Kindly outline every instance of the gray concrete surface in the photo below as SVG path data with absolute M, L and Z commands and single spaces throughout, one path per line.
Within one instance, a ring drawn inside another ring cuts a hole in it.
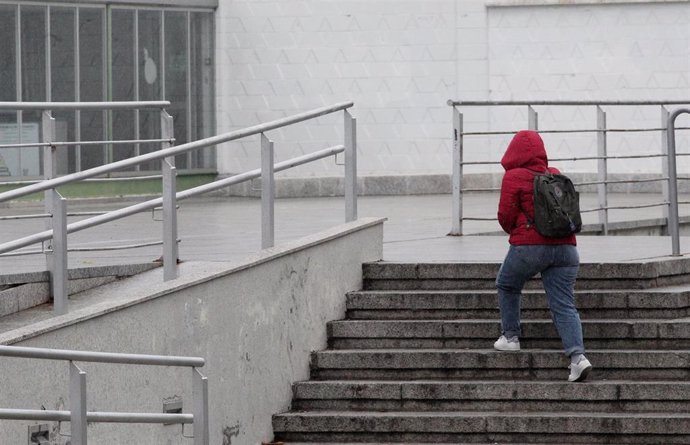
M 507 238 L 503 236 L 477 236 L 447 237 L 451 224 L 451 195 L 419 195 L 415 196 L 372 196 L 359 198 L 359 217 L 387 217 L 384 232 L 384 259 L 390 261 L 449 261 L 472 262 L 501 261 L 507 248 Z M 260 200 L 253 198 L 204 198 L 181 201 L 179 215 L 180 258 L 184 261 L 235 261 L 260 250 Z M 276 201 L 276 243 L 293 240 L 344 222 L 344 200 L 340 197 L 329 198 L 280 199 Z M 158 212 L 140 214 L 70 235 L 69 244 L 71 248 L 89 248 L 97 246 L 113 246 L 161 240 L 162 226 Z M 579 243 L 582 262 L 623 261 L 666 256 L 671 252 L 671 239 L 662 237 L 601 237 L 579 236 Z M 91 252 L 70 252 L 69 267 L 76 267 L 149 262 L 161 256 L 162 246 L 154 246 L 134 249 Z M 16 257 L 0 257 L 0 274 L 45 270 L 42 254 Z M 1 220 L 0 243 L 44 229 L 45 220 Z M 468 195 L 464 209 L 466 216 L 495 217 L 498 196 L 494 193 Z M 661 207 L 630 210 L 611 210 L 610 221 L 631 221 L 661 217 Z M 658 194 L 611 194 L 609 205 L 623 205 L 653 203 L 661 200 Z M 69 203 L 69 211 L 103 211 L 119 208 L 123 204 L 115 202 L 74 202 Z M 15 204 L 0 209 L 0 215 L 31 214 L 43 212 L 39 205 Z M 465 231 L 470 234 L 501 230 L 495 221 L 467 221 Z M 582 209 L 595 207 L 596 196 L 587 194 L 582 196 Z M 582 214 L 585 224 L 597 222 L 594 212 Z M 690 239 L 684 239 L 681 244 L 682 253 L 690 253 Z M 690 213 L 690 209 L 681 209 L 681 215 Z
M 181 278 L 163 283 L 161 268 L 78 294 L 71 302 L 72 311 L 65 315 L 37 320 L 35 310 L 33 324 L 0 333 L 0 343 L 34 347 L 193 356 L 205 357 L 207 363 L 201 370 L 209 379 L 209 413 L 212 444 L 252 445 L 270 440 L 272 436 L 271 415 L 288 409 L 292 397 L 291 384 L 309 377 L 309 353 L 326 347 L 326 324 L 329 320 L 343 318 L 345 311 L 344 293 L 362 286 L 361 263 L 381 259 L 382 224 L 380 220 L 368 219 L 342 225 L 253 255 L 244 262 L 190 262 L 183 264 Z M 183 412 L 191 411 L 191 375 L 188 370 L 167 367 L 121 366 L 81 362 L 79 366 L 87 372 L 89 411 L 160 412 L 163 399 L 183 398 Z M 4 358 L 0 362 L 0 403 L 2 408 L 47 409 L 68 409 L 68 363 Z M 145 425 L 89 424 L 89 444 L 187 444 L 191 441 L 180 434 L 180 426 Z M 27 422 L 1 421 L 0 426 L 0 444 L 27 443 Z M 8 325 L 3 318 L 0 329 Z

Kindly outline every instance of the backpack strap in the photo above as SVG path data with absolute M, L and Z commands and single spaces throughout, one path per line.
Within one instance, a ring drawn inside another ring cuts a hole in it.
M 523 209 L 521 208 L 522 211 L 526 218 L 528 224 L 528 228 L 534 228 L 535 226 L 535 222 L 533 218 L 530 218 L 529 214 Z M 534 182 L 534 178 L 538 175 L 544 174 L 545 173 L 548 174 L 548 167 L 544 173 L 525 167 L 530 172 L 534 173 L 533 180 Z

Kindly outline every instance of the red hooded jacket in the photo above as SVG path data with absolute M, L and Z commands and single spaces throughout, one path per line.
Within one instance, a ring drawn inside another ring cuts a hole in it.
M 538 233 L 533 223 L 534 219 L 533 190 L 533 179 L 536 173 L 548 171 L 559 174 L 558 168 L 548 167 L 548 160 L 543 141 L 537 132 L 525 130 L 517 133 L 510 143 L 501 161 L 502 165 L 506 171 L 503 178 L 498 209 L 498 220 L 504 231 L 510 235 L 508 242 L 512 245 L 569 244 L 576 245 L 576 238 L 574 234 L 561 239 L 547 238 Z

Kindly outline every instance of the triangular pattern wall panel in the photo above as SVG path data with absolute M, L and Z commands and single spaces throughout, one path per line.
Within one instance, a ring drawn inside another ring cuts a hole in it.
M 650 100 L 690 98 L 690 86 L 686 81 L 690 68 L 690 23 L 687 19 L 690 3 L 643 2 L 639 4 L 625 4 L 488 8 L 488 45 L 490 98 L 494 100 L 525 99 L 541 100 L 560 99 L 593 100 Z M 606 107 L 608 128 L 644 127 L 652 128 L 661 126 L 660 107 Z M 635 154 L 659 152 L 662 138 L 658 133 L 610 133 L 608 146 L 610 154 Z M 559 129 L 596 128 L 596 109 L 580 110 L 564 119 L 553 118 L 566 110 L 547 110 L 542 107 L 540 111 L 540 129 Z M 564 157 L 596 153 L 596 138 L 568 134 L 553 138 L 552 157 Z M 661 161 L 639 159 L 609 162 L 610 172 L 660 172 Z M 527 121 L 491 119 L 490 127 L 524 128 Z M 593 163 L 574 163 L 567 166 L 582 171 L 590 170 Z M 499 156 L 500 145 L 492 156 Z M 687 168 L 687 162 L 683 159 L 681 167 Z
M 574 6 L 531 2 L 531 6 L 495 7 L 482 0 L 220 0 L 217 12 L 217 116 L 219 133 L 340 101 L 353 100 L 359 125 L 359 171 L 361 175 L 449 173 L 451 154 L 451 114 L 447 99 L 648 99 L 690 97 L 690 2 L 658 2 Z M 329 146 L 342 141 L 342 121 L 333 119 L 314 122 L 302 132 L 273 132 L 277 156 L 284 159 L 301 154 L 309 147 Z M 467 109 L 465 119 L 467 130 L 516 129 L 526 127 L 526 111 L 501 113 Z M 219 149 L 218 166 L 223 173 L 256 167 L 258 140 Z M 568 129 L 594 126 L 595 110 L 540 110 L 540 125 Z M 499 159 L 508 135 L 468 139 L 467 160 Z M 609 112 L 609 125 L 638 124 L 659 125 L 659 110 Z M 589 135 L 568 137 L 567 145 L 553 138 L 554 156 L 563 156 L 596 149 L 596 138 Z M 617 135 L 610 145 L 612 150 L 644 151 L 652 140 L 656 150 L 660 139 L 649 136 L 621 143 Z M 299 174 L 340 175 L 343 168 L 329 162 L 300 169 Z M 650 162 L 630 161 L 635 170 L 648 171 Z M 499 171 L 499 166 L 472 168 Z

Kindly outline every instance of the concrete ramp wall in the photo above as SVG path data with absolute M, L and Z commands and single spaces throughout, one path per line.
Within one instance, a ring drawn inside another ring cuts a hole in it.
M 68 315 L 50 318 L 0 334 L 0 344 L 101 351 L 200 356 L 206 358 L 208 364 L 201 370 L 209 377 L 211 443 L 221 445 L 255 444 L 272 439 L 271 415 L 289 409 L 292 382 L 309 378 L 309 352 L 326 348 L 326 321 L 344 318 L 346 292 L 362 287 L 362 263 L 382 259 L 383 220 L 370 218 L 346 224 L 276 248 L 265 250 L 241 263 L 181 263 L 181 278 L 167 283 L 162 283 L 162 269 L 155 270 L 81 294 L 71 302 L 73 309 Z M 179 368 L 79 363 L 87 373 L 88 411 L 162 412 L 163 402 L 182 400 L 184 412 L 192 412 L 191 371 Z M 69 409 L 68 363 L 8 358 L 0 358 L 0 408 L 47 409 Z M 181 426 L 89 424 L 89 444 L 189 444 L 192 440 L 183 438 Z M 1 443 L 27 443 L 27 428 L 32 422 L 0 421 Z M 69 424 L 49 423 L 52 444 L 66 444 L 70 438 L 57 434 L 69 434 Z M 184 429 L 185 436 L 193 433 L 191 425 Z

